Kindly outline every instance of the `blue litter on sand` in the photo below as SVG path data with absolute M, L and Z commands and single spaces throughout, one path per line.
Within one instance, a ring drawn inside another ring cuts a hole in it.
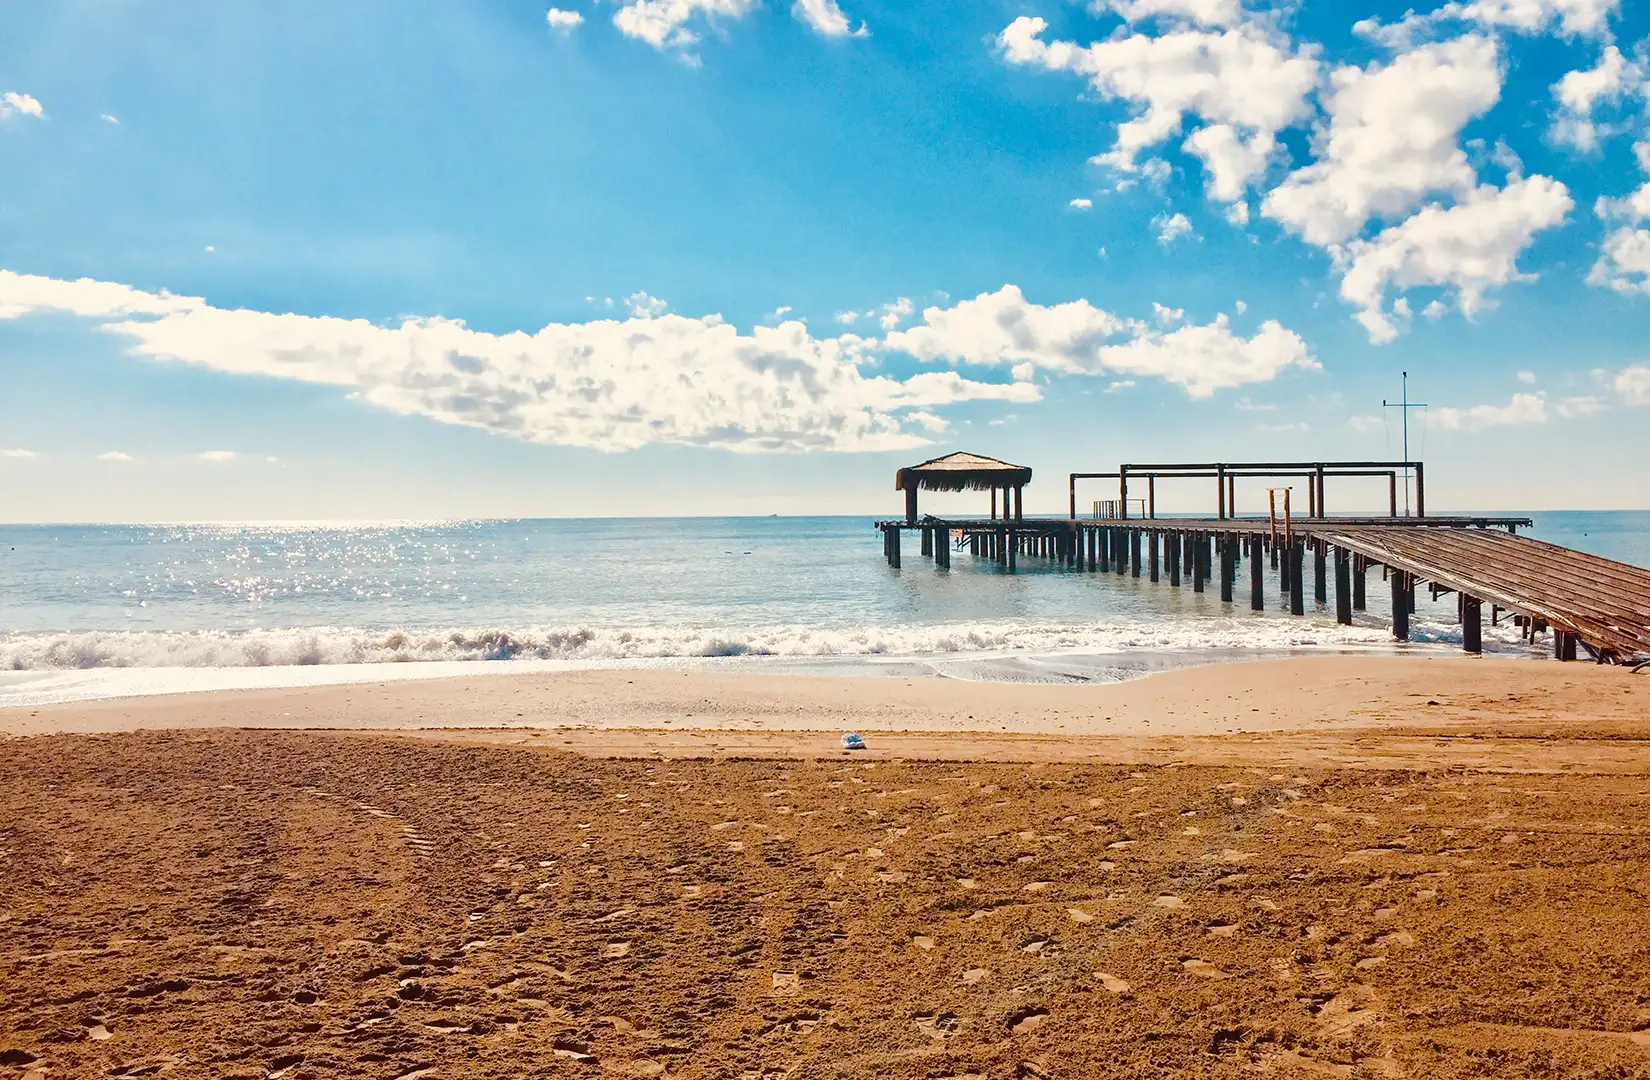
M 865 743 L 862 737 L 856 733 L 850 732 L 842 735 L 841 744 L 844 749 L 851 750 L 865 749 Z

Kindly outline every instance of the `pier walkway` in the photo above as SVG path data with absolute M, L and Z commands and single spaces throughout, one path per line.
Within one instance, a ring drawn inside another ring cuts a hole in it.
M 1456 594 L 1465 650 L 1480 652 L 1484 607 L 1492 623 L 1509 616 L 1531 641 L 1550 632 L 1555 657 L 1573 661 L 1580 650 L 1599 663 L 1650 663 L 1650 570 L 1516 535 L 1529 519 L 1491 516 L 1386 516 L 1232 517 L 1232 476 L 1259 475 L 1268 465 L 1186 466 L 1218 480 L 1221 514 L 1214 518 L 1124 517 L 1132 507 L 1125 486 L 1117 500 L 1097 505 L 1095 518 L 1068 518 L 1025 518 L 1018 512 L 1019 491 L 1029 479 L 1029 469 L 1005 486 L 1004 513 L 986 518 L 917 517 L 914 481 L 900 481 L 908 497 L 906 518 L 876 521 L 890 566 L 901 566 L 905 532 L 918 533 L 920 554 L 944 570 L 955 552 L 990 560 L 1011 571 L 1027 556 L 1077 570 L 1143 577 L 1201 591 L 1217 581 L 1222 600 L 1233 603 L 1245 559 L 1250 607 L 1265 610 L 1266 564 L 1278 571 L 1283 600 L 1292 614 L 1305 614 L 1309 554 L 1314 600 L 1327 605 L 1333 592 L 1336 621 L 1350 625 L 1354 611 L 1365 609 L 1367 572 L 1378 566 L 1390 592 L 1393 636 L 1407 641 L 1416 587 L 1428 587 L 1433 597 Z M 1336 475 L 1336 463 L 1286 464 L 1275 467 L 1309 477 L 1313 509 L 1324 506 L 1324 477 Z M 1341 463 L 1345 475 L 1383 475 L 1418 463 Z M 1174 466 L 1151 466 L 1162 477 Z M 1073 474 L 1073 478 L 1115 476 L 1111 474 Z

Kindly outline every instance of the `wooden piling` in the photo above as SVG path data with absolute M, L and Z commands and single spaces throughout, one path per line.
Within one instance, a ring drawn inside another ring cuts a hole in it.
M 1366 577 L 1368 566 L 1367 559 L 1359 555 L 1354 555 L 1352 569 L 1352 606 L 1355 611 L 1361 611 L 1366 610 Z
M 1154 583 L 1160 581 L 1160 556 L 1159 533 L 1154 530 L 1147 533 L 1147 538 L 1149 561 L 1149 580 Z
M 920 552 L 923 557 L 930 557 L 934 556 L 934 531 L 931 527 L 925 526 L 921 530 L 921 545 Z
M 1205 591 L 1206 569 L 1209 549 L 1206 540 L 1201 537 L 1196 537 L 1192 546 L 1192 555 L 1191 564 L 1194 592 L 1201 593 Z
M 1413 588 L 1405 572 L 1395 569 L 1390 569 L 1388 575 L 1392 593 L 1391 602 L 1393 617 L 1393 636 L 1400 641 L 1408 641 L 1410 633 L 1410 613 L 1413 602 Z
M 1345 548 L 1337 547 L 1335 553 L 1336 597 L 1336 614 L 1337 622 L 1343 625 L 1351 625 L 1353 605 L 1352 588 L 1352 571 L 1350 554 Z
M 1326 567 L 1327 545 L 1322 541 L 1313 541 L 1314 555 L 1314 598 L 1319 605 L 1327 602 L 1327 579 Z
M 1474 654 L 1481 654 L 1482 650 L 1481 632 L 1482 628 L 1482 603 L 1479 598 L 1463 593 L 1461 597 L 1461 609 L 1463 644 L 1463 651 Z
M 1129 531 L 1130 564 L 1132 576 L 1137 579 L 1141 576 L 1141 533 L 1138 529 Z
M 903 530 L 896 527 L 887 531 L 891 539 L 890 564 L 895 569 L 901 568 L 901 543 Z
M 1264 536 L 1255 535 L 1248 538 L 1250 550 L 1250 601 L 1252 610 L 1264 611 L 1264 575 L 1263 552 L 1265 544 Z
M 1220 577 L 1221 600 L 1226 603 L 1233 602 L 1236 555 L 1236 541 L 1231 535 L 1221 536 L 1219 543 L 1221 572 Z
M 1164 548 L 1170 584 L 1176 587 L 1181 585 L 1180 555 L 1182 546 L 1179 534 L 1173 532 L 1164 534 Z
M 1304 542 L 1300 539 L 1295 539 L 1290 545 L 1286 556 L 1290 569 L 1289 608 L 1291 615 L 1304 615 L 1304 576 L 1303 572 L 1304 552 Z
M 1561 661 L 1574 661 L 1577 657 L 1577 635 L 1572 632 L 1564 631 L 1554 631 L 1554 657 Z

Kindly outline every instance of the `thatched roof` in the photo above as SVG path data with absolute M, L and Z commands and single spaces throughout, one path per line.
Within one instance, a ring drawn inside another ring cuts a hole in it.
M 965 452 L 956 452 L 899 470 L 896 475 L 896 490 L 904 490 L 913 483 L 918 489 L 944 491 L 983 490 L 1000 487 L 1015 487 L 1029 483 L 1032 475 L 1031 468 Z

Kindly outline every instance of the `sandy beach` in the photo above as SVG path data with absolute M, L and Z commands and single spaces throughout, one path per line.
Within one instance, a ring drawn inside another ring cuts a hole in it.
M 0 1077 L 359 1077 L 678 1076 L 687 1077 L 1650 1077 L 1650 677 L 1580 664 L 1335 657 L 1189 669 L 1111 687 L 613 671 L 134 699 L 0 712 L 0 966 Z M 868 750 L 851 755 L 836 744 L 845 727 L 867 733 Z

